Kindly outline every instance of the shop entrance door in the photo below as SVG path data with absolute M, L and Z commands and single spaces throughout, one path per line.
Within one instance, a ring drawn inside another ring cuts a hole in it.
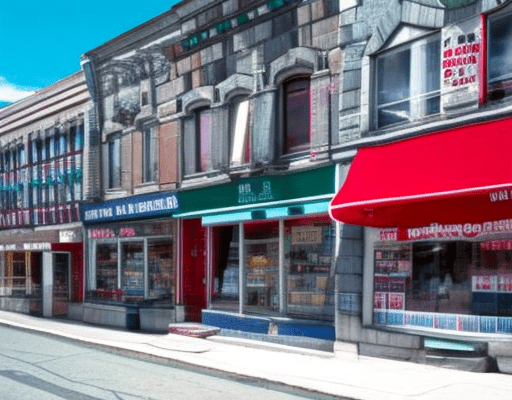
M 53 293 L 52 316 L 66 316 L 68 313 L 68 306 L 70 299 L 70 253 L 55 253 L 53 256 Z
M 191 322 L 201 322 L 201 310 L 206 307 L 206 228 L 202 227 L 200 219 L 182 220 L 183 265 L 183 297 L 185 308 L 185 320 Z

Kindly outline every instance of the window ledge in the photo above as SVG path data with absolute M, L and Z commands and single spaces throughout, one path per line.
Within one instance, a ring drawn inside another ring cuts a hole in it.
M 125 190 L 118 188 L 120 189 L 108 189 L 104 194 L 104 200 L 116 199 L 119 198 L 128 196 L 128 192 Z
M 447 116 L 440 115 L 409 124 L 396 126 L 389 128 L 367 132 L 364 136 L 359 139 L 346 142 L 333 146 L 333 160 L 337 162 L 352 159 L 357 149 L 361 147 L 379 145 L 416 136 L 465 126 L 466 125 L 488 121 L 512 116 L 512 98 L 509 100 L 503 100 L 486 104 L 473 112 Z
M 213 176 L 213 171 L 211 172 L 189 175 L 184 177 L 181 183 L 181 188 L 188 188 L 202 186 L 206 186 L 210 185 L 223 183 L 231 181 L 229 177 L 225 174 L 220 174 L 217 170 Z
M 139 194 L 151 192 L 158 191 L 159 187 L 157 182 L 147 182 L 149 183 L 144 183 L 136 185 L 134 188 L 134 194 Z

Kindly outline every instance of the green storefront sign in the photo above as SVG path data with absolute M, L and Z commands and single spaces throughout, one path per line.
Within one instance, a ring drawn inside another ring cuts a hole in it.
M 262 206 L 280 206 L 297 203 L 298 199 L 303 202 L 328 201 L 334 196 L 335 166 L 329 166 L 294 173 L 239 179 L 235 181 L 206 187 L 198 189 L 185 190 L 178 192 L 180 211 L 175 217 L 191 217 L 214 213 L 225 212 L 247 209 L 256 209 Z

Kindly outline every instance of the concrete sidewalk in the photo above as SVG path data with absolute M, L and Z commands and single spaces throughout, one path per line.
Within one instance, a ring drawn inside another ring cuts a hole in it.
M 335 356 L 331 353 L 293 348 L 281 345 L 257 343 L 252 341 L 215 336 L 205 339 L 194 338 L 171 334 L 166 335 L 150 334 L 104 328 L 74 322 L 39 318 L 21 314 L 0 311 L 0 324 L 53 335 L 159 360 L 169 360 L 244 377 L 254 378 L 345 398 L 376 400 L 427 399 L 459 399 L 470 400 L 474 399 L 509 398 L 512 392 L 512 376 L 494 373 L 474 373 L 404 362 L 349 355 L 345 357 Z

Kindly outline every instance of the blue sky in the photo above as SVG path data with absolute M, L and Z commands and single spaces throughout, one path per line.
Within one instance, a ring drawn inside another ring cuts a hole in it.
M 35 1 L 29 0 L 15 1 L 5 0 L 0 2 L 0 106 L 16 101 L 75 72 L 80 69 L 80 56 L 84 53 L 170 9 L 177 0 L 125 1 L 112 0 L 66 1 Z

